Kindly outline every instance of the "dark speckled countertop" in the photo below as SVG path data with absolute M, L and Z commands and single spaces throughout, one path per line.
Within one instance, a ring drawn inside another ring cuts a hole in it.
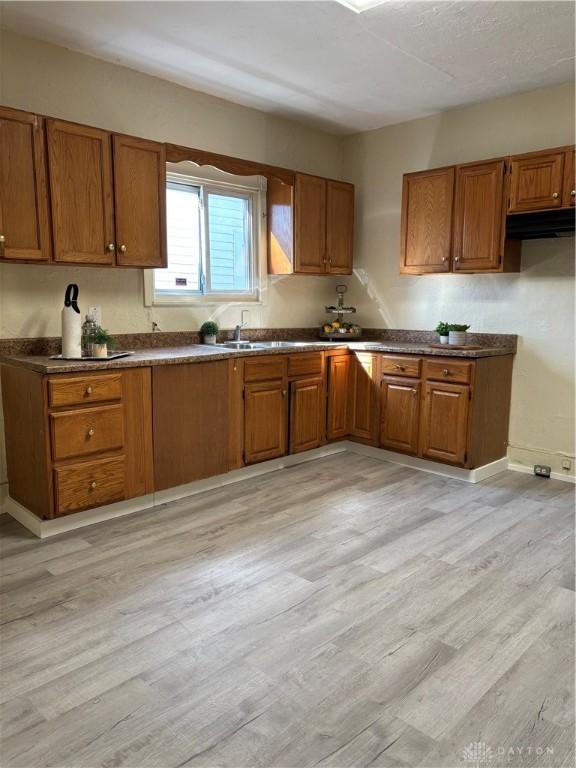
M 112 360 L 94 361 L 76 361 L 56 360 L 44 355 L 7 355 L 1 358 L 2 363 L 27 368 L 44 374 L 107 370 L 146 366 L 189 363 L 228 359 L 238 357 L 299 353 L 308 351 L 334 349 L 349 349 L 359 351 L 372 351 L 405 354 L 412 354 L 473 359 L 500 355 L 515 354 L 515 348 L 503 346 L 484 346 L 479 349 L 471 350 L 450 349 L 448 344 L 441 349 L 433 347 L 423 341 L 413 341 L 409 342 L 386 340 L 373 341 L 341 343 L 331 342 L 303 342 L 293 347 L 235 350 L 220 346 L 212 346 L 197 344 L 181 346 L 140 349 L 129 356 Z

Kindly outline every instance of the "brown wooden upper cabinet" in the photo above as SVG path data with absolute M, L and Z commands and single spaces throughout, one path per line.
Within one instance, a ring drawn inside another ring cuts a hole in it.
M 504 158 L 493 162 L 468 164 L 456 167 L 453 243 L 453 271 L 458 272 L 515 271 L 519 268 L 518 260 L 520 253 L 518 241 L 507 243 L 505 237 L 505 182 L 506 164 Z
M 49 261 L 51 254 L 51 246 L 45 154 L 42 118 L 27 112 L 0 107 L 0 260 L 21 261 Z
M 564 182 L 563 203 L 563 207 L 572 207 L 576 205 L 575 159 L 575 150 L 572 148 L 566 152 L 565 163 L 565 173 Z
M 296 173 L 293 187 L 274 180 L 269 181 L 267 193 L 268 201 L 268 270 L 270 274 L 344 275 L 352 273 L 353 252 L 354 186 L 348 183 L 329 180 L 321 177 Z
M 165 205 L 165 153 L 163 144 L 130 137 L 114 135 L 99 129 L 56 120 L 47 119 L 48 158 L 52 211 L 52 224 L 54 247 L 54 261 L 73 264 L 108 265 L 139 267 L 160 267 L 166 264 Z
M 544 153 L 533 153 L 511 157 L 510 162 L 509 203 L 508 210 L 510 214 L 549 209 L 563 208 L 564 168 L 566 149 Z
M 414 173 L 406 174 L 403 180 L 401 233 L 401 259 L 400 272 L 406 274 L 421 274 L 435 272 L 449 272 L 451 267 L 451 238 L 454 185 L 454 168 L 450 167 Z

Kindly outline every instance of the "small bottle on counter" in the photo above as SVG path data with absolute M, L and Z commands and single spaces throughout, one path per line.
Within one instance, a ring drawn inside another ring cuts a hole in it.
M 90 357 L 92 353 L 92 345 L 89 340 L 91 332 L 97 327 L 97 323 L 92 316 L 87 314 L 82 325 L 82 357 Z

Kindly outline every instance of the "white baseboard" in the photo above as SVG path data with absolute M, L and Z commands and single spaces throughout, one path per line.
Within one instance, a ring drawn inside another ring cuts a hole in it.
M 517 463 L 510 462 L 508 465 L 508 469 L 512 471 L 533 475 L 533 467 Z M 550 478 L 553 479 L 576 484 L 576 476 L 568 474 L 555 472 L 551 472 Z
M 508 468 L 508 461 L 506 457 L 474 469 L 470 470 L 403 454 L 382 449 L 360 443 L 345 440 L 344 444 L 349 451 L 383 461 L 387 461 L 404 466 L 426 472 L 456 479 L 471 483 L 476 483 L 504 471 Z
M 208 478 L 140 497 L 50 520 L 42 520 L 8 496 L 4 505 L 6 511 L 40 539 L 81 528 L 96 523 L 149 509 L 207 491 L 300 464 L 348 451 L 380 460 L 447 477 L 473 483 L 504 471 L 508 466 L 508 458 L 503 459 L 473 470 L 468 470 L 401 454 L 346 440 L 301 453 L 289 455 Z

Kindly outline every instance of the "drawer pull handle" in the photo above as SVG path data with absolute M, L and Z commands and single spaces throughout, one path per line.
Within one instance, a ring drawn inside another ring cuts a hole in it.
M 442 373 L 443 373 L 444 376 L 448 376 L 450 373 L 449 369 L 443 369 Z
M 85 392 L 87 396 L 89 396 L 93 393 L 93 389 L 92 386 L 88 385 L 86 388 Z
M 95 489 L 97 487 L 97 483 L 94 479 L 92 482 L 91 480 L 90 487 L 91 489 Z
M 406 370 L 405 369 L 405 367 L 399 364 L 395 364 L 395 369 L 402 371 Z
M 90 428 L 87 433 L 88 437 L 92 437 L 95 433 L 95 432 L 94 428 Z

